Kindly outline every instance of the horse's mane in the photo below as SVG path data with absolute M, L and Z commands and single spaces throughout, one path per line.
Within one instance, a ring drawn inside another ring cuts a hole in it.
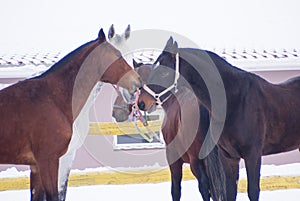
M 41 78 L 55 71 L 60 68 L 60 67 L 65 65 L 71 61 L 75 57 L 79 54 L 81 53 L 81 51 L 90 45 L 97 41 L 98 40 L 92 40 L 94 41 L 86 42 L 88 43 L 82 45 L 73 51 L 69 53 L 65 56 L 58 62 L 56 63 L 46 71 L 40 75 L 37 76 L 30 79 Z
M 235 66 L 231 64 L 223 58 L 217 54 L 213 52 L 206 50 L 197 49 L 189 48 L 180 48 L 181 52 L 186 52 L 187 54 L 191 54 L 197 57 L 205 60 L 208 62 L 213 62 L 214 64 L 218 69 L 220 73 L 225 73 L 240 77 L 244 79 L 254 80 L 258 81 L 267 82 L 266 80 L 259 76 L 251 72 L 246 71 Z
M 213 62 L 218 69 L 221 70 L 220 68 L 222 68 L 227 71 L 229 70 L 228 67 L 232 69 L 230 70 L 236 71 L 243 72 L 247 72 L 235 66 L 234 66 L 221 57 L 217 54 L 213 52 L 206 50 L 191 48 L 179 48 L 180 52 L 185 52 L 189 54 L 191 54 L 197 57 L 206 60 L 204 61 L 210 62 L 209 59 Z

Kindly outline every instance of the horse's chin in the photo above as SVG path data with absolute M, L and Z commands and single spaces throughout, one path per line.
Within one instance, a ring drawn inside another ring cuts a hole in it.
M 124 117 L 115 117 L 116 122 L 124 122 L 128 120 L 128 116 Z
M 150 105 L 147 111 L 149 114 L 155 111 L 157 106 L 154 102 L 153 104 Z
M 134 102 L 136 98 L 135 93 L 131 93 L 127 90 L 123 88 L 120 88 L 120 91 L 122 96 L 124 100 L 127 104 L 130 104 L 134 103 Z

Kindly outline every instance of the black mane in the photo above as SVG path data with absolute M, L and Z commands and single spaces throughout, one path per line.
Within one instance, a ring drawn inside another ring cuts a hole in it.
M 211 59 L 215 65 L 220 70 L 224 69 L 225 70 L 227 71 L 231 69 L 228 69 L 229 66 L 232 70 L 242 72 L 248 72 L 244 70 L 234 66 L 227 61 L 223 58 L 217 54 L 213 52 L 206 50 L 190 48 L 180 48 L 179 50 L 179 54 L 182 53 L 187 52 L 188 54 L 192 54 L 198 57 L 199 60 L 204 60 L 208 62 L 209 62 L 208 59 Z M 210 57 L 207 57 L 208 56 Z
M 268 83 L 266 80 L 259 76 L 251 72 L 246 71 L 231 64 L 223 58 L 217 54 L 213 52 L 206 50 L 197 49 L 191 48 L 179 48 L 179 54 L 185 53 L 195 55 L 197 58 L 197 60 L 201 61 L 203 60 L 207 62 L 213 62 L 214 65 L 219 71 L 223 76 L 223 79 L 226 79 L 225 76 L 229 76 L 232 80 L 232 76 L 236 78 L 239 78 L 239 80 L 243 80 L 260 81 L 267 83 Z

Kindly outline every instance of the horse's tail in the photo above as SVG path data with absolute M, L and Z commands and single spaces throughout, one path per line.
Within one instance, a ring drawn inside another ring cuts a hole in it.
M 210 116 L 208 111 L 201 105 L 199 109 L 200 109 L 200 117 L 201 115 L 200 124 L 200 128 L 202 129 L 203 139 L 208 137 L 208 139 L 207 143 L 212 144 L 209 146 L 214 147 L 213 149 L 207 156 L 204 160 L 205 160 L 206 167 L 206 171 L 209 178 L 210 191 L 212 199 L 215 201 L 225 201 L 226 199 L 226 185 L 225 180 L 226 178 L 223 169 L 222 164 L 220 160 L 218 152 L 218 148 L 215 144 L 210 135 L 210 132 L 208 131 L 210 123 Z M 205 147 L 201 147 L 204 148 L 205 150 Z
M 206 157 L 207 171 L 206 169 L 209 179 L 211 196 L 214 201 L 222 201 L 226 200 L 226 192 L 225 175 L 219 158 L 217 145 L 215 147 L 210 154 Z

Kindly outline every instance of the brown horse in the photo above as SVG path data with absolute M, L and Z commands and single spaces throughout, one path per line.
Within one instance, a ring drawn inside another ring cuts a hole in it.
M 121 94 L 118 94 L 118 95 L 113 106 L 113 112 L 112 116 L 116 119 L 117 122 L 122 122 L 127 120 L 128 118 L 128 116 L 131 112 L 132 105 L 126 102 Z M 113 23 L 110 27 L 108 34 L 108 38 L 110 42 L 122 52 L 122 50 L 126 52 L 124 53 L 127 54 L 126 49 L 126 41 L 129 39 L 131 31 L 130 25 L 128 25 L 123 34 L 116 34 L 115 29 Z M 118 91 L 117 89 L 117 93 L 121 93 Z M 142 77 L 141 80 L 143 80 Z
M 118 122 L 122 122 L 128 120 L 128 117 L 132 110 L 132 104 L 129 104 L 126 102 L 121 94 L 118 94 L 113 105 L 113 108 L 112 115 L 116 120 Z M 133 65 L 135 70 L 139 75 L 143 83 L 144 82 L 148 79 L 148 78 L 150 74 L 152 66 L 153 65 L 149 64 L 137 63 L 133 58 Z
M 166 154 L 171 173 L 172 185 L 171 193 L 174 201 L 179 201 L 181 196 L 181 191 L 182 169 L 183 163 L 190 163 L 191 171 L 198 181 L 199 190 L 204 200 L 208 201 L 211 193 L 213 200 L 221 200 L 225 199 L 224 185 L 225 179 L 220 167 L 216 166 L 216 164 L 220 164 L 217 151 L 217 147 L 206 159 L 199 159 L 198 155 L 209 126 L 209 114 L 208 112 L 197 99 L 190 90 L 186 88 L 181 88 L 175 95 L 171 95 L 170 97 L 162 106 L 165 112 L 165 116 L 162 131 L 164 139 L 166 143 Z M 127 105 L 120 94 L 115 101 L 113 111 L 113 116 L 117 121 L 119 120 L 126 121 L 130 112 L 130 105 Z M 135 69 L 143 80 L 147 80 L 153 66 L 149 64 L 136 63 L 135 61 L 133 62 Z M 200 117 L 195 118 L 196 114 L 200 114 Z
M 124 100 L 122 95 L 118 95 L 116 98 L 114 103 L 113 106 L 112 116 L 114 117 L 117 122 L 122 122 L 128 120 L 128 118 L 132 110 L 132 104 L 129 104 Z
M 153 69 L 148 80 L 148 86 L 141 93 L 139 101 L 139 105 L 140 109 L 149 110 L 154 111 L 156 102 L 166 101 L 169 94 L 177 88 L 179 89 L 183 87 L 190 86 L 198 98 L 210 112 L 211 116 L 211 125 L 210 129 L 214 139 L 218 144 L 221 159 L 226 176 L 227 200 L 232 201 L 236 199 L 238 174 L 239 170 L 239 162 L 242 157 L 245 161 L 248 181 L 248 196 L 251 201 L 255 201 L 259 200 L 261 156 L 294 150 L 299 148 L 300 140 L 300 77 L 296 77 L 280 84 L 272 84 L 254 74 L 245 71 L 233 66 L 214 53 L 204 50 L 188 48 L 178 48 L 177 43 L 170 38 L 164 50 L 156 62 L 156 68 Z M 166 89 L 171 89 L 160 96 L 156 96 Z
M 62 155 L 66 153 L 73 133 L 73 123 L 80 113 L 86 102 L 91 92 L 98 81 L 107 82 L 118 85 L 126 89 L 132 94 L 142 85 L 138 75 L 125 61 L 118 50 L 108 43 L 102 29 L 101 29 L 96 40 L 87 43 L 78 48 L 66 56 L 41 75 L 33 78 L 22 81 L 0 91 L 0 159 L 0 163 L 5 164 L 23 164 L 30 165 L 31 173 L 30 178 L 31 200 L 45 200 L 50 201 L 64 200 L 66 195 L 61 196 L 58 187 L 58 178 L 59 160 Z

